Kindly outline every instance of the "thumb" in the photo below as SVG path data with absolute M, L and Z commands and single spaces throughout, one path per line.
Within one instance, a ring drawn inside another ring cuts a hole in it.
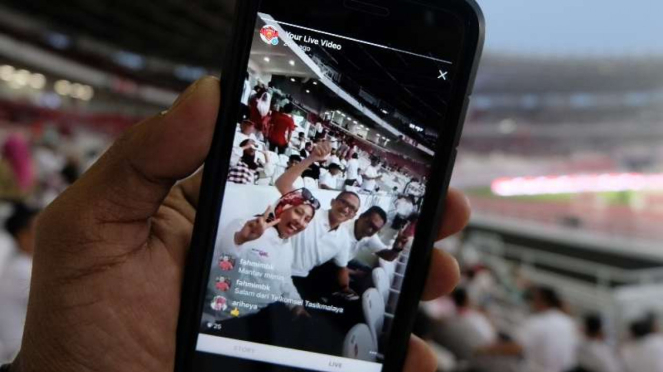
M 95 220 L 109 222 L 129 222 L 147 219 L 155 213 L 175 182 L 192 174 L 203 164 L 210 148 L 220 102 L 220 89 L 219 80 L 213 77 L 206 77 L 197 81 L 185 91 L 168 111 L 139 123 L 122 136 L 96 164 L 67 193 L 76 196 L 78 203 L 93 213 Z

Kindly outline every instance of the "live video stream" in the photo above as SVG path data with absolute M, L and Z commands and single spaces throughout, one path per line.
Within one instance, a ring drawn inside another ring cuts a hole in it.
M 209 276 L 198 351 L 219 352 L 209 345 L 219 339 L 210 336 L 364 361 L 379 367 L 390 329 L 412 245 L 433 154 L 430 149 L 438 136 L 434 128 L 444 114 L 424 101 L 441 99 L 425 91 L 431 84 L 420 84 L 420 88 L 409 87 L 391 75 L 399 73 L 394 63 L 430 65 L 432 84 L 441 84 L 439 61 L 275 21 L 268 15 L 260 14 L 257 22 L 241 102 L 242 114 L 238 119 L 211 272 Z M 375 72 L 366 77 L 347 68 L 358 64 Z M 295 357 L 281 363 L 300 366 L 294 353 Z

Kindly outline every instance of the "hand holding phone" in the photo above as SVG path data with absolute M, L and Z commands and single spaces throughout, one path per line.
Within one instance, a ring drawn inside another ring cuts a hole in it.
M 54 371 L 85 372 L 89 369 L 83 361 L 94 360 L 99 370 L 146 371 L 168 371 L 173 370 L 176 326 L 182 289 L 182 275 L 187 257 L 193 220 L 199 205 L 201 174 L 194 174 L 203 164 L 215 128 L 220 92 L 218 80 L 210 77 L 197 81 L 167 113 L 153 117 L 125 134 L 81 179 L 42 213 L 38 222 L 39 238 L 36 242 L 31 289 L 22 349 L 10 370 L 21 372 L 49 372 Z M 430 280 L 423 296 L 428 300 L 448 292 L 459 280 L 455 261 L 449 255 L 437 251 L 433 255 Z M 459 231 L 467 221 L 469 210 L 463 195 L 453 191 L 447 199 L 447 217 L 440 229 L 440 238 Z M 422 342 L 414 341 L 410 348 L 406 372 L 422 372 L 435 362 Z M 171 156 L 175 149 L 181 156 Z M 113 253 L 99 257 L 99 252 Z M 219 371 L 232 371 L 220 366 Z

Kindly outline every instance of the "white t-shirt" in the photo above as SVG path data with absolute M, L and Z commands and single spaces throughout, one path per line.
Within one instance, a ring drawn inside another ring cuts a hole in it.
M 218 236 L 211 280 L 215 279 L 215 273 L 231 279 L 231 290 L 219 294 L 227 299 L 227 310 L 216 312 L 215 317 L 220 320 L 231 318 L 230 311 L 236 308 L 240 311 L 240 317 L 256 313 L 274 302 L 273 296 L 280 296 L 298 303 L 284 303 L 290 306 L 298 305 L 302 299 L 293 283 L 291 270 L 293 259 L 293 248 L 290 239 L 280 239 L 277 228 L 270 228 L 258 239 L 246 243 L 240 246 L 236 245 L 234 241 L 234 236 L 250 219 L 239 219 L 230 223 Z M 223 255 L 229 255 L 236 259 L 233 271 L 219 272 L 218 263 Z M 253 296 L 240 293 L 240 291 L 253 292 Z
M 316 125 L 316 132 L 320 134 L 323 133 L 324 129 L 323 125 L 321 124 L 323 123 L 318 122 Z
M 359 160 L 354 158 L 348 161 L 346 170 L 347 174 L 347 179 L 351 180 L 355 180 L 358 179 L 359 167 Z
M 476 331 L 478 337 L 477 340 L 478 346 L 487 346 L 497 342 L 497 334 L 494 328 L 485 315 L 473 309 L 467 309 L 458 315 L 458 318 L 467 323 L 470 327 Z
M 306 277 L 312 269 L 325 263 L 331 260 L 339 267 L 346 267 L 349 260 L 348 255 L 348 248 L 350 244 L 348 237 L 347 230 L 340 226 L 336 229 L 330 232 L 329 210 L 319 210 L 313 219 L 304 231 L 300 233 L 292 239 L 294 248 L 294 260 L 292 268 L 292 272 L 293 276 Z
M 579 343 L 579 339 L 574 322 L 568 315 L 556 309 L 552 309 L 533 315 L 526 320 L 516 335 L 517 342 L 523 347 L 527 371 L 548 372 L 564 372 L 576 365 L 576 351 Z
M 355 234 L 355 226 L 356 220 L 355 220 L 343 225 L 348 234 L 348 237 L 351 243 L 349 250 L 349 260 L 352 260 L 358 257 L 363 257 L 367 255 L 373 255 L 384 250 L 389 250 L 388 246 L 384 244 L 377 234 L 357 240 Z
M 336 164 L 340 165 L 341 163 L 341 162 L 338 156 L 334 155 L 330 155 L 327 159 L 325 163 L 326 166 L 330 166 L 332 164 Z
M 622 352 L 623 361 L 626 367 L 626 372 L 659 372 L 663 371 L 663 335 L 659 334 L 651 334 L 640 340 L 637 340 L 625 346 Z
M 333 175 L 329 172 L 324 172 L 326 173 L 320 175 L 319 182 L 319 186 L 325 185 L 333 189 L 337 189 L 340 177 L 340 175 L 336 175 L 336 176 Z
M 20 348 L 27 309 L 32 267 L 32 258 L 24 253 L 14 253 L 9 257 L 4 268 L 0 268 L 0 344 L 1 348 L 0 352 L 0 363 L 12 360 L 18 352 Z
M 604 372 L 622 372 L 623 368 L 620 363 L 616 355 L 616 351 L 604 342 L 595 340 L 586 340 L 580 347 L 578 351 L 578 365 L 589 371 Z
M 376 178 L 379 176 L 379 172 L 378 168 L 371 165 L 369 166 L 368 166 L 364 172 L 364 176 L 367 177 Z M 370 180 L 366 179 L 363 183 L 361 188 L 367 191 L 374 191 L 378 182 L 375 180 Z

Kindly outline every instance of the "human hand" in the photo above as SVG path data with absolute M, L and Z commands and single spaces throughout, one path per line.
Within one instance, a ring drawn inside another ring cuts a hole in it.
M 330 154 L 332 149 L 331 145 L 327 140 L 320 142 L 314 147 L 309 156 L 309 159 L 313 160 L 313 162 L 317 162 L 325 160 Z
M 168 113 L 151 118 L 133 127 L 81 178 L 44 211 L 39 219 L 29 305 L 22 348 L 11 372 L 173 371 L 176 333 L 183 273 L 195 215 L 201 177 L 187 178 L 202 165 L 210 147 L 219 107 L 220 93 L 218 79 L 204 78 L 186 91 Z M 458 281 L 459 271 L 455 259 L 440 250 L 434 250 L 424 298 L 430 300 L 450 292 Z M 447 199 L 445 221 L 438 236 L 442 238 L 462 230 L 469 218 L 469 206 L 461 193 L 452 190 Z M 433 372 L 437 366 L 435 356 L 420 339 L 412 337 L 405 372 Z
M 248 222 L 243 226 L 241 230 L 235 233 L 234 241 L 237 245 L 241 245 L 251 241 L 259 239 L 268 229 L 273 227 L 277 225 L 281 220 L 279 219 L 269 222 L 267 220 L 273 208 L 268 207 L 264 214 L 255 219 Z

